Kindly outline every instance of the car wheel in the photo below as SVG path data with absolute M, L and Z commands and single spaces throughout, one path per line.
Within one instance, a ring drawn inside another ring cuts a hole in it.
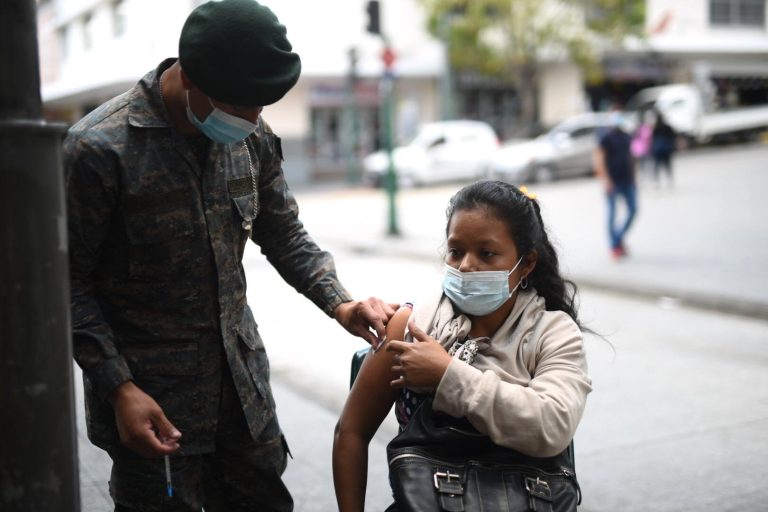
M 555 170 L 554 166 L 550 165 L 544 165 L 535 168 L 532 173 L 532 177 L 535 182 L 540 183 L 552 181 L 555 177 Z

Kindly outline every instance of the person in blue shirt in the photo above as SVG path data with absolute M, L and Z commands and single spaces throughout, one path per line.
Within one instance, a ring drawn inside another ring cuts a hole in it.
M 599 134 L 598 145 L 595 151 L 595 169 L 598 176 L 604 183 L 608 208 L 607 216 L 612 258 L 617 261 L 628 254 L 624 240 L 628 231 L 632 224 L 637 212 L 637 194 L 635 178 L 635 166 L 631 151 L 631 135 L 623 128 L 624 120 L 621 112 L 616 110 L 612 113 L 611 128 Z M 616 212 L 618 199 L 624 200 L 626 207 L 626 216 L 619 221 Z

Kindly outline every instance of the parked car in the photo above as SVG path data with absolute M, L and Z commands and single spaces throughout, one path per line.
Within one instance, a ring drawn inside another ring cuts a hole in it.
M 524 140 L 512 140 L 505 143 L 496 154 L 491 167 L 492 177 L 514 183 L 520 183 L 528 181 L 546 181 L 566 177 L 592 174 L 593 170 L 592 160 L 598 137 L 598 131 L 610 128 L 610 114 L 602 112 L 581 114 L 563 121 L 547 132 L 534 139 Z M 631 126 L 626 127 L 631 130 Z
M 415 136 L 408 144 L 393 149 L 393 161 L 400 186 L 422 185 L 440 182 L 473 179 L 488 176 L 493 156 L 499 147 L 499 141 L 492 127 L 485 122 L 463 120 L 428 123 L 420 126 Z M 384 183 L 389 164 L 389 159 L 386 151 L 378 151 L 364 158 L 363 165 L 365 179 L 371 185 L 380 186 Z

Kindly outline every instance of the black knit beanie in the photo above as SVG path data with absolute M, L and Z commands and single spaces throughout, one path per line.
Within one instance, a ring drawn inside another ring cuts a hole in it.
M 241 106 L 264 106 L 274 103 L 284 96 L 297 82 L 301 69 L 301 63 L 286 36 L 286 29 L 270 9 L 253 0 L 223 0 L 206 2 L 192 11 L 182 29 L 179 44 L 179 60 L 182 68 L 192 82 L 211 98 L 224 103 Z

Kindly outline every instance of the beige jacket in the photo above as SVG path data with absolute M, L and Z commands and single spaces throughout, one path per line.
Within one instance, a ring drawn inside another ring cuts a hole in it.
M 565 312 L 545 311 L 545 302 L 533 289 L 519 292 L 514 308 L 505 322 L 488 342 L 479 343 L 479 350 L 472 365 L 454 358 L 438 385 L 434 401 L 434 408 L 456 417 L 466 417 L 477 429 L 486 434 L 497 444 L 515 449 L 531 456 L 553 456 L 563 451 L 571 441 L 584 411 L 587 395 L 591 390 L 591 381 L 588 376 L 582 334 L 575 322 Z M 438 308 L 435 304 L 414 310 L 415 323 L 429 333 L 433 328 Z M 442 344 L 447 348 L 456 340 L 448 340 Z

